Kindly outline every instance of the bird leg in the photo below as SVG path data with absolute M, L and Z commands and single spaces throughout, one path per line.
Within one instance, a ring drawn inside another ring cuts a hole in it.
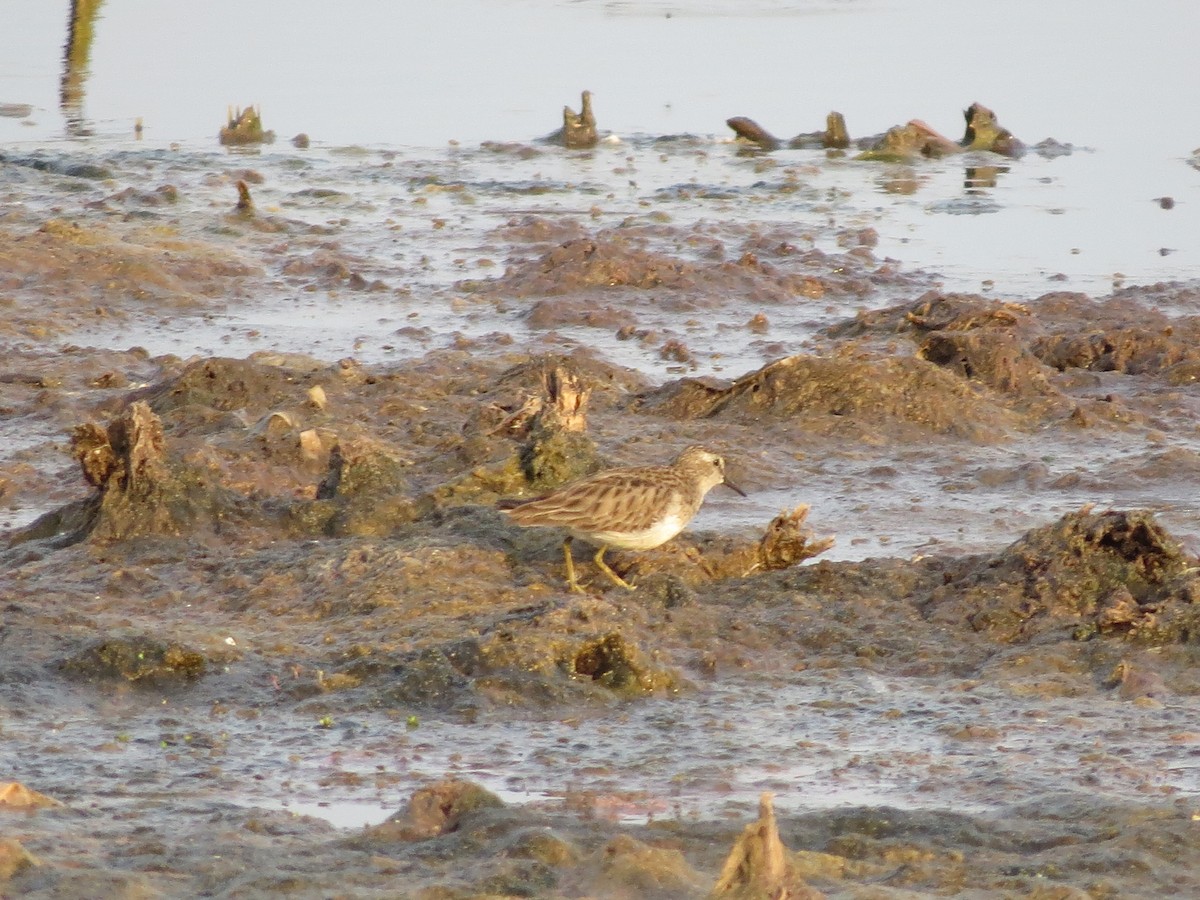
M 577 584 L 571 549 L 572 536 L 568 535 L 564 540 L 563 546 L 566 574 L 569 588 L 572 592 L 581 594 L 586 592 Z
M 606 563 L 603 558 L 606 551 L 607 547 L 601 545 L 594 558 L 597 567 L 612 581 L 619 586 L 631 591 L 635 590 L 635 587 L 627 582 L 614 572 Z

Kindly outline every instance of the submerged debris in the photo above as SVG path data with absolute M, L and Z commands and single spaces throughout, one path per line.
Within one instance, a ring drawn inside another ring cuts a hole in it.
M 598 135 L 594 113 L 592 107 L 592 96 L 590 91 L 584 90 L 581 95 L 581 109 L 577 115 L 568 105 L 563 107 L 563 125 L 561 129 L 553 133 L 546 139 L 550 142 L 561 144 L 569 149 L 588 149 L 595 146 L 598 141 Z
M 260 113 L 256 107 L 249 106 L 244 109 L 230 107 L 227 113 L 227 124 L 219 130 L 219 142 L 226 146 L 240 146 L 265 143 L 273 143 L 275 136 L 274 131 L 264 131 Z
M 844 116 L 840 112 L 832 111 L 827 116 L 825 130 L 800 134 L 786 142 L 786 146 L 791 149 L 813 148 L 818 149 L 844 149 L 850 146 L 850 140 Z M 774 136 L 752 119 L 740 116 L 728 119 L 726 123 L 735 133 L 739 141 L 751 143 L 761 149 L 771 151 L 779 149 L 785 145 L 784 141 Z

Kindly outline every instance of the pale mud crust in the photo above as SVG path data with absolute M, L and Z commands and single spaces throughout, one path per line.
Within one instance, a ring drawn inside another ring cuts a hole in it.
M 636 754 L 638 709 L 730 697 L 722 731 L 748 730 L 739 755 L 697 748 L 695 763 L 719 783 L 755 757 L 755 698 L 819 682 L 830 695 L 794 714 L 830 713 L 790 746 L 796 755 L 853 716 L 915 721 L 921 705 L 873 707 L 854 685 L 920 681 L 931 698 L 1000 696 L 1069 730 L 1108 715 L 1114 745 L 1125 721 L 1142 721 L 1147 758 L 1080 747 L 1077 770 L 1005 800 L 1003 786 L 1019 783 L 1020 758 L 988 784 L 955 781 L 956 749 L 1012 741 L 1016 726 L 966 717 L 944 723 L 945 756 L 899 751 L 878 764 L 879 779 L 923 781 L 925 802 L 905 807 L 791 797 L 778 773 L 774 865 L 793 896 L 1123 897 L 1200 894 L 1194 796 L 1183 786 L 1200 738 L 1184 714 L 1200 692 L 1200 562 L 1153 510 L 1096 506 L 1055 515 L 1017 535 L 987 532 L 988 551 L 822 561 L 822 523 L 799 511 L 736 529 L 694 530 L 648 553 L 611 552 L 610 564 L 640 587 L 632 594 L 607 586 L 579 555 L 589 595 L 565 592 L 559 533 L 514 527 L 496 507 L 604 466 L 663 462 L 693 442 L 725 454 L 732 478 L 751 492 L 821 475 L 820 461 L 889 452 L 862 485 L 875 498 L 903 477 L 894 460 L 930 459 L 947 483 L 1023 483 L 1052 492 L 1093 479 L 1185 491 L 1200 481 L 1194 435 L 1199 324 L 1188 289 L 1159 286 L 1102 300 L 1060 292 L 1026 303 L 932 292 L 899 274 L 889 286 L 912 295 L 821 328 L 805 352 L 781 354 L 736 377 L 651 379 L 582 346 L 567 352 L 497 334 L 371 364 L 271 350 L 237 358 L 94 348 L 78 337 L 84 320 L 186 316 L 270 294 L 278 285 L 402 295 L 370 255 L 284 216 L 243 221 L 218 210 L 176 212 L 171 223 L 131 214 L 175 204 L 170 191 L 123 192 L 111 184 L 80 223 L 26 211 L 0 223 L 0 295 L 6 351 L 0 381 L 9 450 L 0 461 L 0 500 L 17 519 L 0 548 L 0 748 L 20 781 L 64 805 L 1 815 L 0 894 L 17 896 L 692 897 L 708 894 L 753 811 L 721 806 L 717 787 L 700 813 L 682 813 L 619 767 L 574 767 L 596 747 L 568 736 L 526 764 L 519 790 L 503 767 L 526 733 L 601 725 L 599 742 Z M 844 255 L 800 249 L 803 235 L 745 229 L 736 257 L 714 243 L 662 224 L 627 230 L 517 218 L 488 236 L 512 260 L 503 273 L 457 287 L 462 303 L 526 303 L 535 327 L 626 328 L 652 305 L 700 316 L 740 291 L 755 308 L 834 297 L 869 298 L 894 276 L 863 234 Z M 412 800 L 386 824 L 348 829 L 267 802 L 314 758 L 323 759 L 319 803 L 401 787 Z M 521 407 L 561 370 L 589 393 L 587 439 L 515 429 Z M 1038 457 L 1009 468 L 982 466 L 976 456 L 1035 435 L 1048 456 L 1110 441 L 1126 450 L 1108 471 L 1064 482 Z M 574 782 L 555 802 L 520 802 L 471 783 L 536 794 L 537 766 Z M 436 745 L 437 722 L 463 729 L 464 747 Z M 1168 320 L 1154 310 L 1166 294 L 1183 313 Z M 8 191 L 45 189 L 27 172 Z M 448 760 L 431 778 L 421 761 Z

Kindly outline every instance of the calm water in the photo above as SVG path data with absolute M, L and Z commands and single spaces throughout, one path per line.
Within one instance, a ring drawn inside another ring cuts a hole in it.
M 361 144 L 443 149 L 449 141 L 528 140 L 556 128 L 562 104 L 577 105 L 581 88 L 594 91 L 600 125 L 620 136 L 689 132 L 726 139 L 725 118 L 747 114 L 782 136 L 817 129 L 830 108 L 845 113 L 853 135 L 874 133 L 916 117 L 955 138 L 961 133 L 960 110 L 976 99 L 994 108 L 1007 126 L 1029 143 L 1049 136 L 1090 149 L 1067 160 L 1026 162 L 1001 177 L 996 188 L 962 203 L 961 170 L 918 172 L 924 183 L 915 196 L 875 195 L 893 221 L 882 233 L 881 249 L 912 266 L 939 270 L 954 287 L 976 289 L 987 278 L 1001 291 L 1027 296 L 1046 290 L 1048 275 L 1065 274 L 1069 287 L 1103 294 L 1119 272 L 1130 282 L 1200 277 L 1200 176 L 1184 162 L 1200 141 L 1190 110 L 1200 85 L 1194 54 L 1200 7 L 1183 0 L 1132 6 L 1119 0 L 1018 0 L 1002 4 L 948 0 L 627 0 L 441 0 L 437 3 L 395 3 L 384 0 L 175 3 L 146 0 L 108 0 L 100 8 L 82 102 L 82 128 L 102 142 L 126 141 L 141 116 L 146 145 L 212 146 L 228 105 L 260 104 L 268 126 L 285 138 L 304 130 L 320 145 Z M 69 12 L 68 2 L 7 2 L 0 4 L 0 103 L 30 104 L 34 114 L 23 119 L 0 118 L 0 147 L 58 142 L 68 131 L 59 96 Z M 1166 194 L 1179 202 L 1168 212 L 1151 201 Z

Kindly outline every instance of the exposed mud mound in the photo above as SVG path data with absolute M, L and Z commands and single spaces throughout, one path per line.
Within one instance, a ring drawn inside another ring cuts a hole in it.
M 1187 364 L 1193 367 L 1200 363 L 1200 319 L 1192 318 L 1153 328 L 1133 326 L 1098 330 L 1085 334 L 1072 333 L 1047 336 L 1036 342 L 1034 352 L 1048 365 L 1060 370 L 1070 367 L 1132 375 L 1155 374 L 1170 367 Z
M 420 841 L 457 831 L 465 819 L 483 810 L 504 808 L 505 804 L 495 794 L 472 782 L 452 780 L 445 780 L 415 791 L 404 809 L 394 814 L 384 824 L 366 829 L 362 836 L 347 842 L 352 846 L 370 846 L 402 841 Z
M 735 247 L 726 247 L 724 242 L 700 231 L 684 231 L 663 227 L 638 229 L 611 229 L 564 242 L 536 259 L 512 264 L 501 278 L 485 282 L 459 282 L 459 288 L 507 297 L 558 297 L 591 291 L 624 288 L 644 290 L 666 289 L 669 302 L 683 308 L 723 305 L 732 293 L 746 302 L 776 303 L 833 296 L 865 296 L 875 290 L 875 279 L 880 266 L 868 248 L 875 238 L 870 229 L 848 233 L 847 241 L 858 246 L 844 254 L 828 254 L 808 246 L 812 238 L 778 228 L 751 232 Z M 590 314 L 576 302 L 565 305 L 548 300 L 535 307 L 535 321 L 545 328 L 558 323 L 600 324 L 603 328 L 620 320 L 620 311 L 594 307 Z M 652 248 L 666 242 L 669 248 L 696 246 L 706 247 L 699 260 L 691 261 Z M 898 277 L 890 270 L 887 279 Z
M 87 538 L 100 541 L 116 540 L 149 535 L 176 535 L 202 528 L 219 530 L 225 522 L 248 518 L 250 511 L 242 499 L 216 482 L 207 472 L 166 456 L 162 424 L 146 403 L 137 401 L 105 428 L 90 422 L 76 428 L 71 445 L 87 481 L 97 489 L 95 495 L 43 516 L 13 537 L 12 544 L 50 537 L 54 546 L 65 546 Z
M 854 319 L 833 326 L 825 333 L 838 338 L 850 338 L 876 334 L 911 334 L 918 343 L 924 334 L 942 331 L 968 331 L 978 328 L 1009 328 L 1025 334 L 1035 326 L 1028 308 L 1023 305 L 984 298 L 978 295 L 953 293 L 927 292 L 914 302 L 879 309 L 860 312 Z M 1085 295 L 1074 295 L 1086 299 Z
M 32 233 L 6 228 L 0 233 L 0 290 L 12 301 L 5 322 L 0 324 L 0 334 L 33 333 L 42 336 L 82 322 L 94 322 L 98 314 L 118 318 L 156 304 L 161 308 L 202 308 L 242 294 L 244 281 L 262 271 L 215 246 L 168 236 L 149 228 L 130 230 L 118 237 L 107 229 L 52 218 Z M 56 315 L 47 316 L 44 291 L 27 289 L 27 285 L 53 284 Z
M 503 282 L 505 292 L 517 296 L 561 294 L 590 288 L 625 286 L 644 288 L 669 287 L 692 287 L 696 281 L 695 269 L 688 263 L 642 250 L 621 238 L 597 237 L 571 240 L 548 252 L 538 260 L 520 265 L 506 273 Z
M 977 296 L 929 292 L 913 303 L 862 313 L 853 320 L 828 328 L 825 335 L 839 342 L 849 338 L 866 339 L 883 353 L 893 335 L 904 335 L 914 343 L 916 354 L 966 381 L 988 387 L 999 402 L 1022 414 L 1047 423 L 1069 420 L 1075 426 L 1085 427 L 1102 420 L 1119 426 L 1150 421 L 1166 413 L 1156 389 L 1194 384 L 1200 377 L 1200 317 L 1168 317 L 1144 304 L 1138 296 L 1098 302 L 1080 293 L 1054 292 L 1022 305 Z M 1141 383 L 1124 383 L 1119 393 L 1095 390 L 1101 382 L 1081 375 L 1079 371 L 1147 376 Z M 1184 411 L 1186 400 L 1172 401 L 1170 411 Z M 1078 322 L 1086 321 L 1093 327 L 1081 334 Z
M 1049 385 L 1042 363 L 1020 343 L 1017 337 L 1008 331 L 995 328 L 978 328 L 968 332 L 934 333 L 917 350 L 920 357 L 948 369 L 965 380 L 976 380 L 1001 393 L 1017 396 L 1041 396 L 1059 393 Z
M 1200 641 L 1200 573 L 1196 559 L 1188 556 L 1147 511 L 1112 511 L 1097 513 L 1086 510 L 1068 515 L 1052 525 L 1033 530 L 999 554 L 972 565 L 932 593 L 927 609 L 935 621 L 968 622 L 973 628 L 1002 641 L 1025 641 L 1044 635 L 1061 638 L 1070 633 L 1082 639 L 1098 633 L 1120 633 L 1136 641 L 1155 644 Z
M 338 673 L 358 683 L 372 682 L 381 702 L 389 706 L 468 710 L 490 703 L 508 707 L 536 707 L 650 695 L 680 689 L 682 677 L 631 637 L 639 623 L 648 624 L 646 611 L 623 610 L 615 604 L 596 598 L 573 598 L 565 603 L 506 608 L 498 604 L 494 612 L 476 613 L 471 637 L 458 637 L 395 656 L 370 656 L 347 664 Z M 428 602 L 447 612 L 479 605 L 465 596 L 460 602 L 439 593 L 436 585 L 415 582 L 410 590 L 427 593 Z M 406 605 L 402 600 L 396 609 L 384 608 L 375 620 L 384 621 Z M 415 607 L 407 615 L 416 622 L 421 616 Z
M 177 376 L 144 392 L 143 397 L 154 411 L 161 415 L 190 406 L 197 406 L 225 412 L 241 410 L 256 416 L 282 405 L 299 402 L 311 373 L 302 373 L 291 368 L 269 365 L 250 359 L 233 359 L 216 357 L 200 360 L 188 366 Z
M 905 357 L 878 360 L 846 357 L 830 358 L 797 355 L 774 362 L 725 386 L 687 377 L 641 397 L 640 410 L 678 418 L 730 417 L 743 422 L 768 417 L 801 417 L 824 431 L 836 427 L 839 421 L 851 419 L 866 426 L 890 421 L 907 423 L 932 432 L 991 441 L 1001 439 L 1008 428 L 1018 425 L 1019 419 L 944 369 L 925 360 Z
M 929 292 L 913 303 L 860 313 L 854 320 L 834 326 L 825 333 L 837 339 L 905 334 L 918 344 L 922 356 L 1005 392 L 1020 396 L 1049 393 L 1045 375 L 1071 368 L 1136 375 L 1154 374 L 1176 367 L 1200 367 L 1200 317 L 1169 317 L 1146 305 L 1142 298 L 1114 299 L 1099 303 L 1082 294 L 1056 291 L 1024 304 L 993 300 L 974 295 Z M 1090 322 L 1093 326 L 1081 335 L 1078 322 Z
M 585 238 L 587 231 L 576 218 L 549 219 L 543 216 L 530 214 L 510 219 L 504 226 L 495 229 L 495 235 L 506 241 L 535 245 L 560 244 Z
M 316 503 L 299 503 L 292 509 L 292 521 L 306 530 L 334 535 L 381 536 L 392 533 L 398 525 L 414 521 L 432 509 L 432 502 L 413 496 L 407 471 L 410 465 L 388 447 L 377 441 L 365 438 L 337 442 L 331 451 L 329 469 L 317 489 Z
M 1051 371 L 1030 348 L 1032 338 L 1038 331 L 1038 324 L 1025 305 L 985 299 L 980 296 L 929 292 L 915 303 L 862 313 L 853 320 L 827 330 L 830 336 L 841 338 L 896 334 L 905 334 L 917 344 L 917 355 L 946 369 L 964 380 L 978 382 L 1001 394 L 1018 399 L 1060 395 L 1046 377 Z

